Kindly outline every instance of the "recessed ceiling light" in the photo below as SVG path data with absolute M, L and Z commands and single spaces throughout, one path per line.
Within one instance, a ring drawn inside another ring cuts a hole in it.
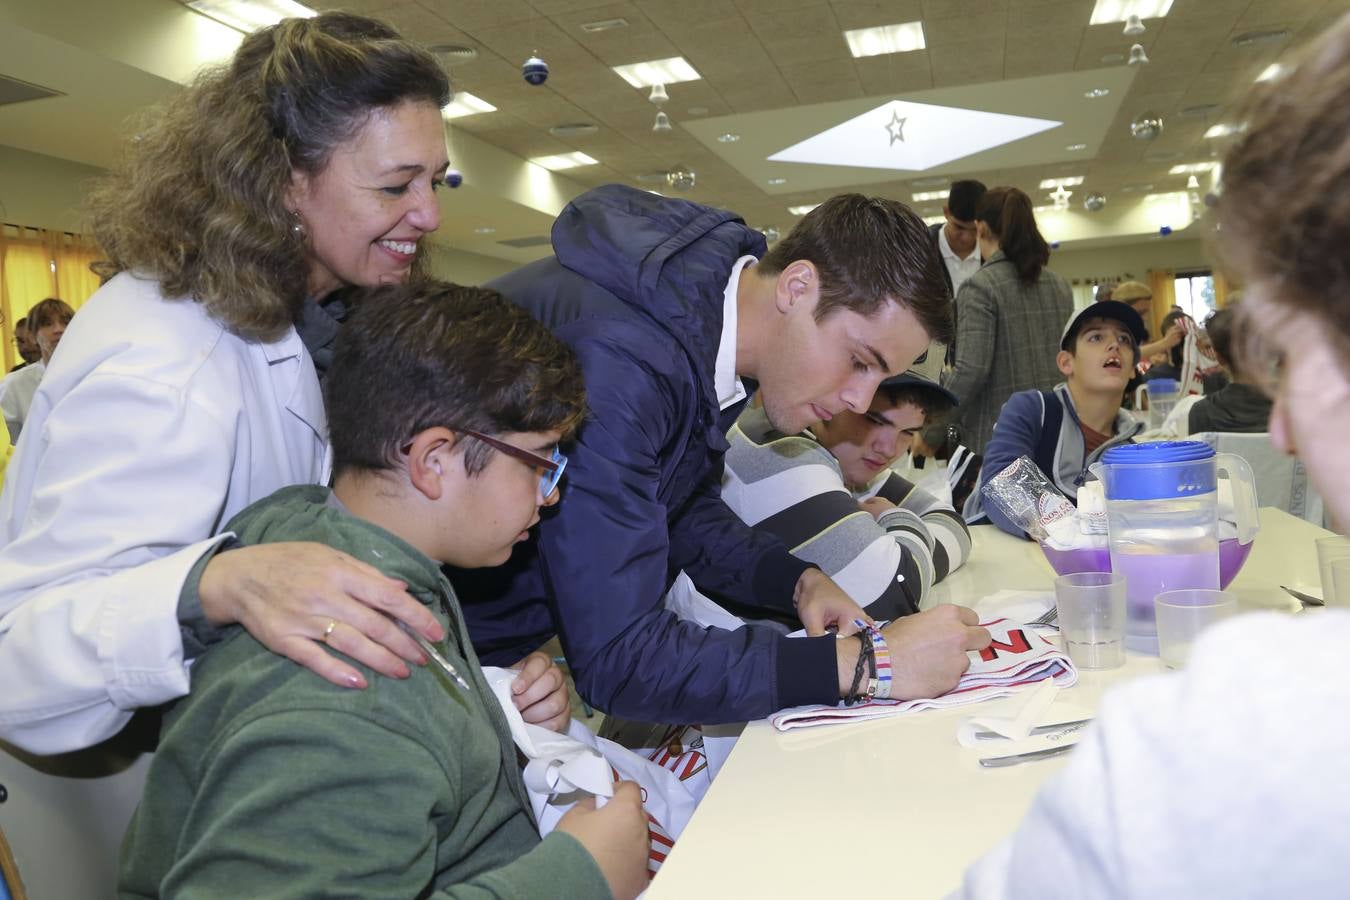
M 921 21 L 909 22 L 877 27 L 846 30 L 843 34 L 853 57 L 858 58 L 920 50 L 926 47 L 925 38 Z
M 1256 82 L 1261 83 L 1273 81 L 1283 77 L 1288 71 L 1288 67 L 1278 63 L 1273 63 L 1265 68 L 1256 79 Z
M 1089 99 L 1095 99 L 1107 96 L 1110 92 L 1110 89 L 1097 87 L 1090 89 L 1084 93 L 1084 96 Z
M 466 45 L 450 43 L 443 43 L 427 46 L 428 51 L 435 55 L 443 65 L 452 66 L 472 61 L 477 58 L 478 52 L 476 48 Z
M 598 132 L 598 126 L 593 123 L 579 122 L 575 123 L 563 123 L 549 128 L 549 133 L 556 137 L 567 138 L 592 135 Z
M 1125 193 L 1145 193 L 1153 190 L 1155 186 L 1153 183 L 1138 183 L 1126 185 L 1120 189 Z
M 1204 138 L 1209 139 L 1228 137 L 1233 134 L 1238 133 L 1244 130 L 1243 126 L 1224 123 L 1220 123 L 1208 128 L 1204 134 Z
M 718 141 L 722 143 L 731 143 L 739 141 L 741 137 L 739 134 L 729 132 L 720 134 L 717 138 Z
M 650 87 L 659 84 L 665 85 L 701 79 L 701 75 L 681 56 L 612 67 L 614 71 L 632 86 L 636 88 Z
M 1060 187 L 1074 187 L 1082 184 L 1084 180 L 1084 176 L 1071 176 L 1069 177 L 1045 179 L 1040 182 L 1039 187 L 1042 189 L 1052 189 Z
M 1084 143 L 1074 143 L 1066 146 L 1066 151 L 1075 152 L 1085 150 L 1088 146 Z
M 946 219 L 944 215 L 937 215 L 937 216 L 924 217 L 923 222 L 927 225 L 931 226 L 945 223 Z
M 292 17 L 306 18 L 318 15 L 315 11 L 293 0 L 185 0 L 185 5 L 197 12 L 225 25 L 245 33 L 250 33 L 261 28 L 273 25 L 285 18 Z
M 563 170 L 588 165 L 599 164 L 597 160 L 582 152 L 577 151 L 569 153 L 531 158 L 529 161 L 546 169 L 553 171 Z
M 1052 205 L 1033 206 L 1033 211 L 1038 214 L 1043 214 L 1060 211 Z
M 1237 48 L 1247 48 L 1264 45 L 1281 41 L 1289 37 L 1290 33 L 1287 29 L 1271 29 L 1250 31 L 1239 34 L 1231 38 L 1230 44 Z
M 590 33 L 596 33 L 626 27 L 630 24 L 623 18 L 613 18 L 608 19 L 584 23 L 579 26 L 580 30 Z
M 1194 105 L 1183 108 L 1178 111 L 1179 116 L 1185 118 L 1203 118 L 1218 112 L 1221 108 L 1220 104 L 1212 103 Z
M 1161 18 L 1167 15 L 1172 5 L 1172 0 L 1096 0 L 1090 19 L 1089 24 L 1095 25 L 1119 22 L 1124 22 L 1132 15 L 1136 15 L 1143 19 Z
M 1188 199 L 1185 192 L 1179 191 L 1170 192 L 1152 193 L 1146 195 L 1144 199 L 1149 202 L 1170 201 L 1176 202 L 1177 201 L 1184 202 Z
M 497 107 L 478 97 L 468 92 L 458 92 L 451 103 L 442 110 L 442 114 L 445 119 L 453 119 L 483 113 L 496 111 Z
M 939 191 L 934 191 L 913 193 L 912 198 L 913 202 L 919 203 L 936 200 L 946 200 L 949 195 L 949 190 L 943 190 Z
M 772 177 L 767 179 L 767 184 L 774 186 L 778 186 L 787 183 L 787 178 L 783 177 Z
M 792 206 L 788 208 L 789 213 L 795 216 L 804 216 L 819 206 L 819 204 Z
M 489 235 L 495 233 L 496 229 L 492 227 L 479 227 L 472 230 L 475 234 L 484 235 Z
M 1215 162 L 1206 162 L 1194 164 L 1185 164 L 1173 166 L 1169 169 L 1169 174 L 1175 175 L 1184 174 L 1195 174 L 1210 171 L 1218 167 L 1219 163 Z
M 912 180 L 910 183 L 911 187 L 919 188 L 944 186 L 950 184 L 950 177 L 943 175 L 935 176 Z

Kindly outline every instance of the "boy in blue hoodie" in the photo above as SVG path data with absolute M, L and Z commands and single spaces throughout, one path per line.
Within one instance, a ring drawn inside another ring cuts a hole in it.
M 1090 478 L 1088 467 L 1110 447 L 1130 441 L 1144 427 L 1122 408 L 1124 391 L 1138 364 L 1138 348 L 1147 335 L 1141 317 L 1128 304 L 1112 300 L 1093 303 L 1071 317 L 1064 330 L 1055 363 L 1067 380 L 1050 391 L 1027 390 L 1012 395 L 1002 409 L 986 451 L 980 477 L 981 487 L 1019 457 L 1028 456 L 1069 500 L 1076 500 L 1078 488 Z M 1003 530 L 1020 537 L 1025 533 L 996 509 L 984 506 L 978 488 L 971 496 L 965 510 L 966 520 L 973 523 L 985 517 Z

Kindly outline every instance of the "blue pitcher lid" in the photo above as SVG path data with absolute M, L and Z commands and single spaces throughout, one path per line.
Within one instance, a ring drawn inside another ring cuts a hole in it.
M 1207 444 L 1199 441 L 1165 441 L 1115 446 L 1107 450 L 1100 459 L 1106 468 L 1105 493 L 1108 500 L 1147 500 L 1183 497 L 1214 491 L 1217 485 L 1217 476 L 1214 464 L 1215 450 Z
M 1147 380 L 1146 384 L 1150 393 L 1157 393 L 1175 392 L 1180 389 L 1180 385 L 1179 381 L 1175 379 L 1159 377 Z

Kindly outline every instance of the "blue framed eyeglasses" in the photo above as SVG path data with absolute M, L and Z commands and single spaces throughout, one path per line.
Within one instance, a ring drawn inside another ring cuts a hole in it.
M 469 429 L 457 429 L 530 466 L 544 470 L 540 484 L 541 497 L 547 501 L 557 487 L 567 463 L 567 458 L 556 446 L 548 459 L 485 434 Z

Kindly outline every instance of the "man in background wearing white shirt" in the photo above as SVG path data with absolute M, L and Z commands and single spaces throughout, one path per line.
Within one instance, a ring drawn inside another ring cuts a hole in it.
M 73 309 L 61 299 L 46 298 L 33 306 L 27 317 L 27 333 L 37 343 L 41 359 L 5 377 L 0 383 L 0 408 L 8 428 L 10 441 L 16 443 L 36 390 L 55 349 L 74 314 Z

